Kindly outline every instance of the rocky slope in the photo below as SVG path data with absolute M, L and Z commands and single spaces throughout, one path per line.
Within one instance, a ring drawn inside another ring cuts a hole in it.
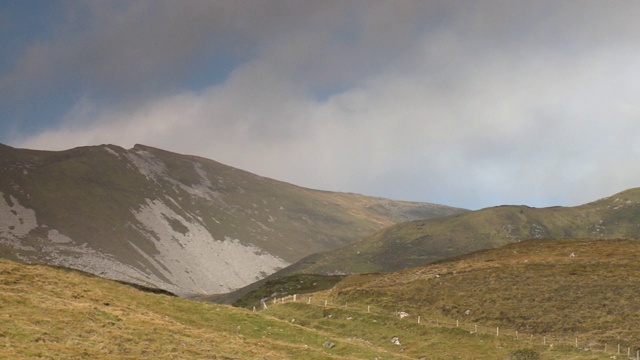
M 159 288 L 182 295 L 211 294 L 226 292 L 249 284 L 312 253 L 337 248 L 392 224 L 408 220 L 461 213 L 465 210 L 432 204 L 401 202 L 352 194 L 316 191 L 265 178 L 199 157 L 182 155 L 140 145 L 128 150 L 112 145 L 77 148 L 59 152 L 24 150 L 0 145 L 0 256 L 26 262 L 51 264 L 74 268 L 106 277 Z

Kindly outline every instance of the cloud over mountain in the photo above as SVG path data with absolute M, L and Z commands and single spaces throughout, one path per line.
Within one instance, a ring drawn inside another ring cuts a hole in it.
M 88 3 L 57 7 L 55 23 L 41 25 L 51 32 L 37 35 L 14 52 L 0 74 L 0 92 L 9 123 L 2 140 L 19 147 L 57 149 L 87 144 L 112 143 L 127 147 L 141 143 L 212 158 L 256 173 L 312 187 L 442 203 L 474 208 L 504 203 L 526 203 L 532 205 L 573 205 L 637 185 L 640 171 L 632 166 L 640 154 L 635 135 L 640 131 L 640 81 L 635 66 L 640 58 L 638 18 L 640 6 L 628 0 L 611 5 L 589 0 L 580 4 L 552 1 L 525 3 L 490 1 L 481 3 L 423 2 L 296 2 L 125 1 L 116 3 Z M 23 117 L 47 114 L 53 122 L 25 128 L 18 124 Z M 53 110 L 23 110 L 32 99 L 46 105 L 49 98 L 59 100 Z

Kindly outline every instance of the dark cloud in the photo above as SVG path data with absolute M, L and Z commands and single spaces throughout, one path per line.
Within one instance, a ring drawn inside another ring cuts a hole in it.
M 228 72 L 228 68 L 202 70 L 208 65 L 202 62 L 226 58 L 230 61 L 245 62 L 260 57 L 271 57 L 282 65 L 285 74 L 304 86 L 334 89 L 354 85 L 370 74 L 394 68 L 424 35 L 449 38 L 465 48 L 465 54 L 497 52 L 532 51 L 585 49 L 596 45 L 635 41 L 640 35 L 635 20 L 639 6 L 629 1 L 613 6 L 588 1 L 579 7 L 564 2 L 548 1 L 519 3 L 496 1 L 467 3 L 451 2 L 360 2 L 274 1 L 264 2 L 242 1 L 139 1 L 58 3 L 66 8 L 66 20 L 41 39 L 34 39 L 18 59 L 13 70 L 3 75 L 0 81 L 1 93 L 27 97 L 34 92 L 66 87 L 83 95 L 124 99 L 190 88 L 189 80 L 217 71 Z M 446 59 L 461 67 L 474 60 L 462 58 L 456 62 L 451 53 Z M 219 75 L 215 79 L 227 78 Z
M 185 80 L 204 65 L 199 62 L 201 58 L 224 57 L 242 61 L 260 53 L 272 37 L 304 26 L 318 7 L 317 2 L 304 3 L 300 2 L 198 1 L 142 1 L 131 2 L 66 2 L 68 14 L 64 23 L 59 24 L 53 36 L 43 35 L 43 39 L 35 39 L 23 52 L 12 71 L 3 74 L 0 85 L 3 94 L 19 89 L 17 96 L 30 96 L 35 92 L 60 87 L 69 87 L 82 94 L 121 98 L 189 87 Z

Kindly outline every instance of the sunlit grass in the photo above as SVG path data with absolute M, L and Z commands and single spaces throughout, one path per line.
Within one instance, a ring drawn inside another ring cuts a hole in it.
M 377 353 L 361 343 L 335 339 L 335 334 L 307 329 L 291 323 L 242 309 L 208 303 L 197 302 L 165 295 L 142 292 L 132 287 L 73 271 L 43 266 L 26 266 L 0 259 L 0 359 L 50 358 L 55 359 L 150 359 L 237 359 L 325 359 L 329 358 L 358 359 L 373 359 Z M 322 347 L 325 341 L 335 341 L 340 345 L 333 349 Z M 405 358 L 383 352 L 384 358 Z

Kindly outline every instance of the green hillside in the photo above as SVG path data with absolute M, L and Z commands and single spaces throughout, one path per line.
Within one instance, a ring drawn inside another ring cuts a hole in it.
M 499 206 L 447 217 L 407 222 L 392 226 L 354 243 L 335 250 L 311 255 L 276 274 L 282 276 L 299 273 L 332 274 L 341 274 L 389 271 L 431 263 L 439 260 L 529 239 L 558 238 L 640 238 L 640 189 L 636 188 L 584 205 L 573 207 L 534 208 L 526 206 Z

